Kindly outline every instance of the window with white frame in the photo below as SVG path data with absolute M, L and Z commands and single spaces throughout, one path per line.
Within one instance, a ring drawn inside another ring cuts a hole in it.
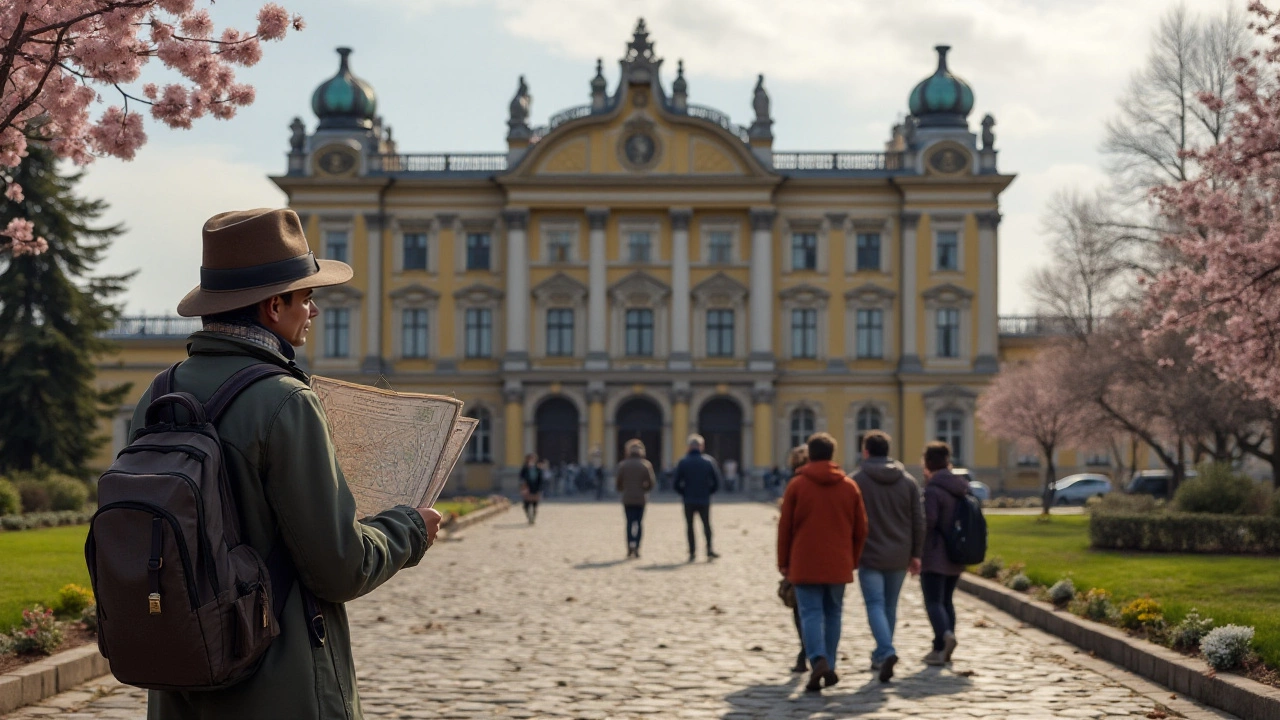
M 794 410 L 791 415 L 790 422 L 790 448 L 806 445 L 809 437 L 816 432 L 816 416 L 813 409 L 802 407 Z
M 856 237 L 856 271 L 879 271 L 881 267 L 881 234 L 877 232 L 859 232 Z
M 547 243 L 547 262 L 560 264 L 572 262 L 572 250 L 573 238 L 571 232 L 564 230 L 553 230 L 548 232 Z
M 403 270 L 426 270 L 428 266 L 427 234 L 423 232 L 405 232 L 403 236 Z
M 946 443 L 950 446 L 952 462 L 955 466 L 962 466 L 965 448 L 964 435 L 964 415 L 961 411 L 949 409 L 937 412 L 935 419 L 935 439 Z
M 1090 451 L 1085 454 L 1084 462 L 1086 466 L 1099 467 L 1107 467 L 1111 465 L 1111 457 L 1109 452 L 1103 451 Z
M 724 230 L 714 230 L 709 232 L 708 239 L 708 263 L 713 264 L 724 265 L 732 263 L 733 237 L 732 232 Z
M 628 309 L 625 314 L 625 351 L 627 356 L 647 357 L 654 355 L 654 314 L 652 309 Z
M 345 230 L 329 230 L 324 233 L 324 257 L 331 260 L 347 263 L 349 254 L 349 233 Z
M 487 232 L 467 232 L 466 237 L 466 270 L 491 270 L 491 234 Z
M 346 308 L 325 308 L 324 313 L 324 354 L 326 358 L 345 358 L 350 356 L 350 310 Z
M 856 418 L 856 443 L 859 454 L 863 446 L 863 441 L 867 433 L 873 430 L 882 430 L 883 419 L 880 410 L 874 407 L 863 407 L 858 412 Z
M 1016 464 L 1020 467 L 1038 467 L 1040 464 L 1040 456 L 1036 453 L 1032 453 L 1020 452 L 1016 458 Z
M 858 358 L 883 358 L 884 324 L 883 320 L 884 314 L 883 310 L 878 308 L 861 308 L 856 311 L 856 352 Z
M 492 310 L 488 308 L 468 308 L 465 312 L 465 354 L 467 358 L 487 358 L 492 357 L 492 333 L 493 329 Z
M 941 308 L 936 311 L 936 342 L 937 358 L 960 358 L 960 318 L 961 314 L 959 308 Z
M 466 463 L 492 463 L 492 417 L 490 412 L 483 408 L 476 408 L 471 415 L 478 421 L 466 449 Z
M 546 331 L 547 335 L 546 354 L 550 356 L 572 356 L 574 352 L 574 310 L 570 308 L 552 308 L 547 311 Z
M 652 262 L 652 234 L 647 231 L 629 231 L 627 235 L 627 261 L 634 264 L 647 264 Z
M 818 261 L 818 240 L 816 232 L 807 231 L 792 233 L 792 240 L 791 244 L 792 256 L 791 269 L 795 271 L 816 270 Z
M 796 358 L 817 358 L 817 335 L 817 310 L 812 308 L 804 308 L 791 310 L 791 357 Z
M 713 309 L 706 312 L 707 342 L 707 357 L 733 357 L 735 350 L 734 327 L 735 314 L 733 309 Z
M 959 269 L 959 230 L 940 230 L 935 233 L 935 269 L 941 271 L 955 271 Z
M 402 310 L 401 354 L 405 358 L 428 358 L 428 310 L 423 308 L 410 308 Z

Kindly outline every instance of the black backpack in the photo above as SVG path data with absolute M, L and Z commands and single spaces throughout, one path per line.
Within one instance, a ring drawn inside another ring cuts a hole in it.
M 964 496 L 956 499 L 952 521 L 943 528 L 942 534 L 947 556 L 951 562 L 964 565 L 975 565 L 984 561 L 987 548 L 987 525 L 981 509 L 981 501 L 969 491 Z

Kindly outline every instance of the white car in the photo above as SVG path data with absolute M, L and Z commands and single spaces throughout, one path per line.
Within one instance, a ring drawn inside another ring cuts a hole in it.
M 1053 484 L 1054 494 L 1054 503 L 1058 505 L 1083 504 L 1091 497 L 1099 497 L 1112 491 L 1113 487 L 1111 481 L 1107 476 L 1098 474 L 1085 473 L 1068 476 L 1057 481 Z

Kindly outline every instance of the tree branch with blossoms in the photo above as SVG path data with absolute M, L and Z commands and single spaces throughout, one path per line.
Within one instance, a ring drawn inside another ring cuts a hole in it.
M 186 129 L 205 115 L 227 120 L 256 99 L 253 86 L 236 82 L 235 67 L 253 67 L 262 57 L 261 42 L 283 39 L 290 29 L 301 30 L 304 22 L 276 3 L 264 3 L 257 15 L 257 27 L 251 32 L 228 27 L 219 32 L 202 0 L 79 0 L 70 3 L 41 0 L 8 0 L 0 5 L 0 175 L 7 200 L 21 202 L 23 191 L 3 170 L 21 165 L 30 141 L 45 143 L 57 156 L 83 165 L 102 155 L 130 160 L 147 140 L 142 114 L 129 108 L 130 101 L 149 106 L 152 118 L 171 128 Z M 16 217 L 0 233 L 0 250 L 17 255 L 42 253 L 48 244 L 35 235 L 32 222 Z M 153 59 L 180 74 L 183 80 L 160 87 L 147 82 L 138 94 L 128 87 L 141 80 L 145 66 Z M 120 95 L 120 104 L 108 104 L 98 90 L 113 87 Z

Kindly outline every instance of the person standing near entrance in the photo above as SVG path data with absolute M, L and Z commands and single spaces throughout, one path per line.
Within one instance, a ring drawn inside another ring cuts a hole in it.
M 645 446 L 638 438 L 627 442 L 625 446 L 627 457 L 618 467 L 616 473 L 616 490 L 621 494 L 626 522 L 626 531 L 628 551 L 628 558 L 639 558 L 639 549 L 642 533 L 642 522 L 648 496 L 655 484 L 655 474 L 652 466 L 645 458 Z
M 954 518 L 956 502 L 962 500 L 969 490 L 967 481 L 951 472 L 951 448 L 946 442 L 936 441 L 926 445 L 923 460 L 927 482 L 924 492 L 926 533 L 922 561 L 921 586 L 928 617 L 934 633 L 932 651 L 923 659 L 927 665 L 940 666 L 949 662 L 957 644 L 953 595 L 964 566 L 953 562 L 948 557 L 943 529 Z
M 893 643 L 899 594 L 908 571 L 913 575 L 920 574 L 925 522 L 919 486 L 903 465 L 889 457 L 890 437 L 882 431 L 872 430 L 866 434 L 863 441 L 861 466 L 853 477 L 862 495 L 868 518 L 869 532 L 858 570 L 858 577 L 870 627 L 877 644 L 871 655 L 871 668 L 879 673 L 880 682 L 888 682 L 898 659 Z
M 778 528 L 777 559 L 779 571 L 794 585 L 806 651 L 811 665 L 811 675 L 805 690 L 815 692 L 839 682 L 835 671 L 842 621 L 843 597 L 846 585 L 852 582 L 867 535 L 867 516 L 858 486 L 832 461 L 836 446 L 834 437 L 821 431 L 808 439 L 809 464 L 804 465 L 785 493 Z
M 537 456 L 532 453 L 526 456 L 524 464 L 520 471 L 520 490 L 523 507 L 529 524 L 534 524 L 546 474 L 541 464 L 537 463 Z
M 707 557 L 710 561 L 720 556 L 713 551 L 712 534 L 709 518 L 711 497 L 720 487 L 722 479 L 719 467 L 714 458 L 704 454 L 705 441 L 701 435 L 693 434 L 688 437 L 688 453 L 676 466 L 674 480 L 674 490 L 682 496 L 689 552 L 688 562 L 694 562 L 695 556 L 694 516 L 700 516 L 704 531 Z

